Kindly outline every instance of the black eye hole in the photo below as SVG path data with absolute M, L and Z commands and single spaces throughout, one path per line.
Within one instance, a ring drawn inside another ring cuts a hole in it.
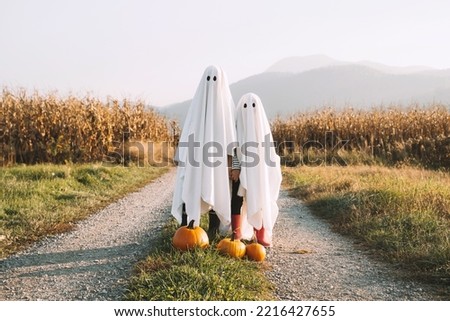
M 255 109 L 256 104 L 254 103 L 252 105 Z
M 213 78 L 213 81 L 216 81 L 217 77 L 215 75 Z
M 247 104 L 245 103 L 243 107 L 246 108 L 247 108 Z
M 210 80 L 210 76 L 207 76 L 206 80 L 209 81 Z

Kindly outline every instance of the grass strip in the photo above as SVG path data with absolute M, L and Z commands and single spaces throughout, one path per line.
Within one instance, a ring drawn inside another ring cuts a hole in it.
M 45 236 L 70 230 L 75 222 L 83 219 L 101 208 L 125 195 L 142 187 L 165 172 L 168 168 L 144 167 L 107 167 L 100 164 L 68 165 L 49 165 L 16 166 L 0 168 L 0 257 L 5 257 L 22 249 L 31 243 Z
M 353 236 L 385 260 L 405 267 L 417 276 L 441 282 L 450 282 L 450 174 L 446 172 L 433 171 L 414 168 L 390 168 L 378 166 L 351 166 L 345 167 L 333 166 L 311 167 L 284 168 L 285 181 L 294 196 L 304 200 L 312 212 L 331 221 L 336 231 Z
M 206 250 L 199 249 L 183 252 L 173 248 L 171 241 L 178 225 L 174 220 L 170 220 L 161 234 L 158 246 L 146 259 L 137 265 L 135 275 L 131 280 L 125 299 L 130 300 L 173 301 L 243 301 L 272 300 L 272 286 L 264 276 L 263 271 L 267 266 L 265 262 L 253 262 L 246 259 L 236 259 L 221 255 L 216 249 L 216 242 L 212 242 Z M 207 227 L 207 218 L 203 217 L 202 222 L 203 227 Z

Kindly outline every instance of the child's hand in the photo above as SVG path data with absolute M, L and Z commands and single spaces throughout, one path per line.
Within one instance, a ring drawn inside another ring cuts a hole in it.
M 238 181 L 240 173 L 240 170 L 238 169 L 232 169 L 230 172 L 230 179 L 235 182 Z

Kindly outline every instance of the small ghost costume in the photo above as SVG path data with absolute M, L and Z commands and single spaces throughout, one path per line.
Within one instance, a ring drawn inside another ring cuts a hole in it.
M 175 159 L 178 163 L 176 182 L 171 213 L 181 223 L 183 202 L 185 206 L 189 220 L 195 219 L 195 226 L 199 226 L 201 214 L 211 209 L 215 211 L 222 225 L 228 225 L 230 221 L 230 204 L 231 200 L 227 158 L 232 152 L 232 147 L 236 142 L 234 123 L 234 114 L 235 106 L 229 88 L 227 78 L 223 70 L 216 66 L 210 66 L 205 70 L 190 106 L 183 127 Z
M 256 94 L 250 93 L 243 96 L 237 104 L 236 113 L 236 127 L 239 146 L 237 155 L 241 164 L 239 195 L 244 197 L 244 201 L 241 213 L 246 215 L 246 221 L 257 230 L 264 228 L 266 234 L 266 238 L 271 244 L 272 236 L 272 231 L 279 212 L 277 201 L 279 194 L 282 179 L 280 165 L 280 159 L 275 150 L 272 134 L 261 100 Z M 244 226 L 242 230 L 247 230 Z

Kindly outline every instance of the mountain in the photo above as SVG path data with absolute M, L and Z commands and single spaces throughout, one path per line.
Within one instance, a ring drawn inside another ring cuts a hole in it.
M 311 56 L 297 57 L 291 57 L 285 58 L 277 62 L 268 68 L 265 72 L 280 72 L 299 73 L 310 70 L 320 68 L 341 65 L 350 64 L 344 61 L 340 61 L 324 55 L 309 55 Z
M 343 65 L 315 69 L 298 74 L 278 73 L 266 73 L 247 78 L 231 85 L 232 95 L 238 97 L 251 90 L 260 96 L 266 109 L 267 114 L 271 118 L 277 115 L 287 115 L 297 112 L 303 112 L 325 106 L 330 106 L 339 108 L 349 106 L 364 108 L 380 105 L 417 103 L 422 104 L 439 101 L 450 104 L 449 96 L 450 90 L 450 76 L 435 75 L 426 73 L 404 74 L 399 75 L 384 73 L 371 68 L 359 65 Z
M 407 105 L 412 103 L 423 104 L 438 102 L 445 104 L 450 104 L 450 70 L 436 70 L 425 67 L 393 67 L 370 62 L 347 63 L 338 61 L 325 56 L 309 56 L 304 59 L 296 57 L 284 59 L 273 65 L 265 72 L 241 80 L 229 86 L 236 103 L 244 93 L 253 92 L 260 96 L 269 118 L 279 115 L 284 117 L 297 112 L 305 112 L 328 106 L 339 108 L 350 106 L 357 108 L 368 108 L 381 105 L 387 106 L 393 104 Z M 182 122 L 191 101 L 187 101 L 165 107 L 161 111 L 170 117 L 174 117 Z
M 372 68 L 379 71 L 391 74 L 409 74 L 427 71 L 432 71 L 433 69 L 429 67 L 425 66 L 408 66 L 402 67 L 394 66 L 390 66 L 382 64 L 369 61 L 360 61 L 356 63 L 356 64 Z
M 368 61 L 362 61 L 354 62 L 342 61 L 323 55 L 309 55 L 311 56 L 297 57 L 290 57 L 280 60 L 268 68 L 265 72 L 282 72 L 299 73 L 319 68 L 347 65 L 356 65 L 365 66 L 383 72 L 393 74 L 407 74 L 420 72 L 433 70 L 432 68 L 425 66 L 408 66 L 402 67 L 394 66 L 390 66 L 379 63 Z

